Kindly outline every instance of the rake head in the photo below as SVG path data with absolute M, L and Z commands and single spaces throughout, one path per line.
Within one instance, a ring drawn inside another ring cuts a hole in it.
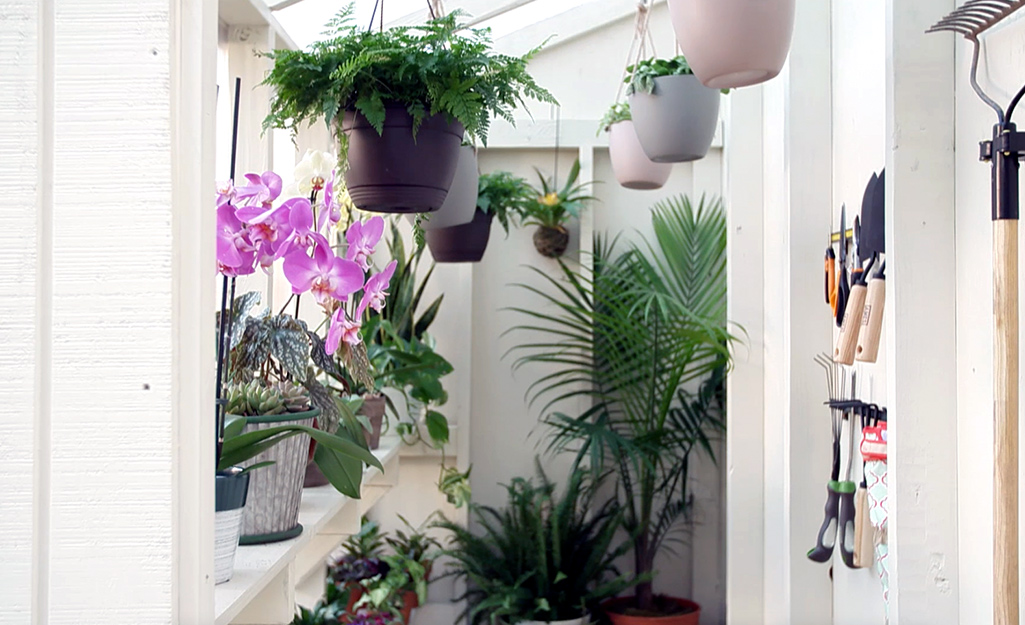
M 951 31 L 961 34 L 970 40 L 976 40 L 979 35 L 1025 5 L 1025 0 L 968 0 L 964 5 L 949 14 L 935 24 L 925 32 Z

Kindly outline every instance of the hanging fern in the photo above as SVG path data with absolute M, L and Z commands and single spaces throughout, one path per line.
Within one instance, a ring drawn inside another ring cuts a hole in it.
M 397 27 L 378 32 L 361 30 L 354 23 L 351 4 L 328 23 L 324 39 L 301 51 L 281 50 L 265 53 L 275 64 L 264 82 L 276 91 L 263 128 L 287 128 L 296 133 L 301 126 L 323 119 L 345 145 L 338 118 L 344 110 L 357 110 L 381 134 L 389 106 L 403 106 L 414 120 L 414 135 L 426 118 L 441 113 L 463 124 L 468 134 L 485 144 L 491 121 L 496 116 L 512 122 L 515 109 L 530 100 L 556 104 L 554 97 L 527 73 L 528 61 L 541 50 L 541 45 L 520 58 L 491 52 L 490 30 L 461 29 L 457 22 L 458 12 L 416 27 Z

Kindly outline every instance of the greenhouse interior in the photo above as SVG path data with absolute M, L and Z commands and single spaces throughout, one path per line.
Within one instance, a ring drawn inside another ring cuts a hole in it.
M 1024 0 L 0 0 L 0 403 L 0 625 L 1019 625 L 1022 621 L 1020 482 L 1020 166 L 1025 140 L 1013 117 L 1025 91 Z

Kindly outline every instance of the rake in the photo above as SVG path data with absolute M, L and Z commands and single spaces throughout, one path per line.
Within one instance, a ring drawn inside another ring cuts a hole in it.
M 1019 160 L 1025 151 L 1025 133 L 1018 132 L 1012 120 L 1014 111 L 1025 92 L 1025 85 L 1013 98 L 1006 112 L 978 85 L 977 78 L 981 44 L 978 36 L 1025 5 L 1025 0 L 970 0 L 929 28 L 927 32 L 950 31 L 961 34 L 974 44 L 970 78 L 971 86 L 981 99 L 996 112 L 997 120 L 991 139 L 980 143 L 980 159 L 992 165 L 992 210 L 994 245 L 994 571 L 994 625 L 1019 625 L 1018 569 L 1018 385 L 1018 278 Z

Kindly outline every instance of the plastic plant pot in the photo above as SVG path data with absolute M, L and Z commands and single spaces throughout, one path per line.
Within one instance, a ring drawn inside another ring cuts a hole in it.
M 229 470 L 216 473 L 215 486 L 215 534 L 214 545 L 215 585 L 230 581 L 233 574 L 234 561 L 240 537 L 243 515 L 249 488 L 250 474 L 241 472 L 241 467 L 234 467 Z
M 630 103 L 635 130 L 645 154 L 655 163 L 668 163 L 694 161 L 705 157 L 714 138 L 718 117 L 721 93 L 717 90 L 706 87 L 693 74 L 655 77 L 653 93 L 637 92 L 630 96 Z
M 493 216 L 478 209 L 472 221 L 466 224 L 449 228 L 430 230 L 425 233 L 427 244 L 435 261 L 439 263 L 455 263 L 478 262 L 482 259 L 488 244 Z
M 625 188 L 637 190 L 652 190 L 661 188 L 667 182 L 672 170 L 672 163 L 657 163 L 649 159 L 645 153 L 638 138 L 632 120 L 616 122 L 609 128 L 609 148 L 611 164 L 618 183 Z

